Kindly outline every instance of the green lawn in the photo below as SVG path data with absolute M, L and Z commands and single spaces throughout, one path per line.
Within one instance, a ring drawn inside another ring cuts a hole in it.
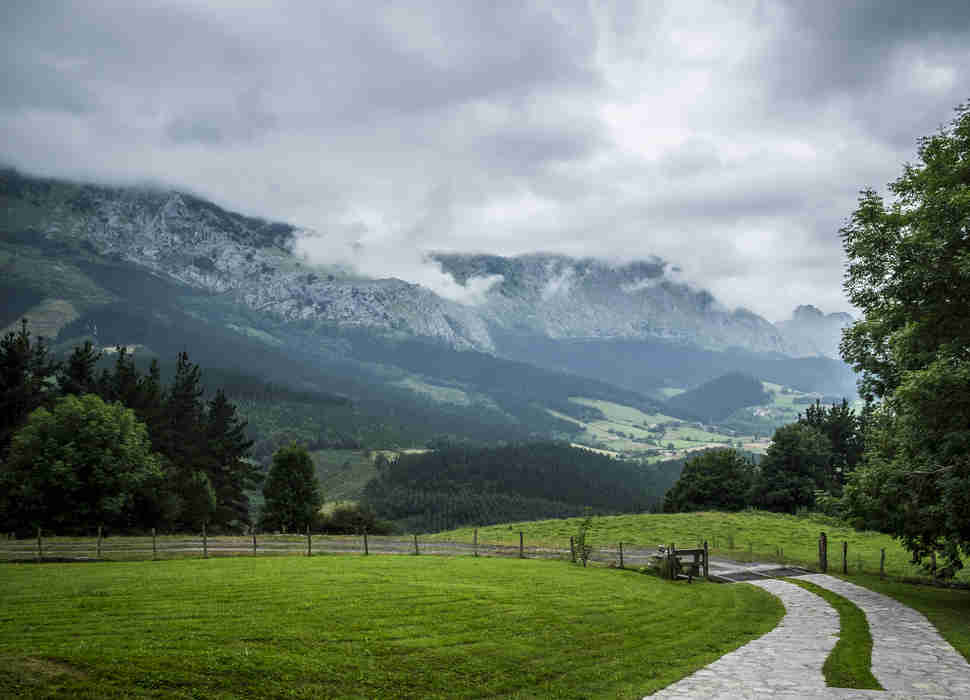
M 673 583 L 627 571 L 579 567 L 557 561 L 421 556 L 322 556 L 257 559 L 248 558 L 84 564 L 0 565 L 0 697 L 219 697 L 461 698 L 466 697 L 637 698 L 661 688 L 776 626 L 784 611 L 776 599 L 756 587 Z
M 784 559 L 786 563 L 813 565 L 817 562 L 817 542 L 820 531 L 826 531 L 829 544 L 829 573 L 841 571 L 842 541 L 848 542 L 848 573 L 879 572 L 880 549 L 886 548 L 886 571 L 891 576 L 917 576 L 920 572 L 910 563 L 910 555 L 899 543 L 887 535 L 874 532 L 860 532 L 830 519 L 797 516 L 755 511 L 738 513 L 714 512 L 607 516 L 595 518 L 590 537 L 594 546 L 614 546 L 621 541 L 632 546 L 653 547 L 662 543 L 672 543 L 685 547 L 693 547 L 707 539 L 716 554 L 735 559 L 756 558 L 771 561 Z M 569 536 L 576 534 L 581 518 L 573 518 L 506 524 L 479 528 L 480 541 L 518 545 L 518 531 L 524 531 L 527 545 L 546 544 L 568 549 Z M 465 528 L 429 536 L 441 540 L 471 541 L 473 528 Z M 970 580 L 970 572 L 963 571 L 961 580 Z
M 822 597 L 840 614 L 840 632 L 839 639 L 823 666 L 823 674 L 829 687 L 884 690 L 871 672 L 872 639 L 865 614 L 858 606 L 842 596 L 807 581 L 796 579 L 786 579 L 792 583 L 798 585 Z

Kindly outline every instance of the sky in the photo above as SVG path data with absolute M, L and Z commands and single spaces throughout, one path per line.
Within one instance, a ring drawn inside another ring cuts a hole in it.
M 840 288 L 845 262 L 838 233 L 865 187 L 885 188 L 916 155 L 917 139 L 938 130 L 970 96 L 970 2 L 859 0 L 537 2 L 458 0 L 420 2 L 197 0 L 81 2 L 3 0 L 0 11 L 0 162 L 33 174 L 114 183 L 149 183 L 192 191 L 230 209 L 307 228 L 298 250 L 316 262 L 349 264 L 366 275 L 400 277 L 473 304 L 489 281 L 465 289 L 426 258 L 429 250 L 512 255 L 540 251 L 625 262 L 657 256 L 680 268 L 683 279 L 710 291 L 727 307 L 744 306 L 772 320 L 784 320 L 798 304 L 852 312 Z

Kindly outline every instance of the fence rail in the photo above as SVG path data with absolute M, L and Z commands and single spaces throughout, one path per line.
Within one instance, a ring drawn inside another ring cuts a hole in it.
M 523 537 L 518 545 L 481 542 L 460 542 L 423 539 L 419 536 L 329 535 L 314 534 L 186 535 L 87 537 L 61 537 L 40 533 L 36 539 L 0 539 L 0 561 L 76 561 L 160 559 L 199 557 L 347 554 L 378 555 L 382 554 L 451 555 L 553 559 L 569 559 L 576 554 L 569 546 L 558 548 L 547 544 L 529 545 Z M 604 564 L 633 567 L 646 565 L 657 549 L 617 543 L 618 545 L 592 548 L 589 560 Z

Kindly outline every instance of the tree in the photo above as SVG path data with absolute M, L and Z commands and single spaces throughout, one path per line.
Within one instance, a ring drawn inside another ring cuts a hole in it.
M 245 436 L 246 423 L 238 417 L 235 406 L 228 401 L 224 392 L 220 389 L 208 404 L 205 416 L 205 432 L 203 464 L 215 496 L 214 522 L 227 525 L 233 521 L 249 523 L 249 500 L 245 490 L 257 486 L 262 477 L 258 465 L 245 461 L 253 442 Z
M 751 486 L 754 467 L 751 462 L 734 449 L 717 449 L 704 452 L 686 462 L 679 479 L 665 495 L 663 506 L 665 512 L 683 512 L 705 510 L 720 510 L 735 511 L 743 509 L 747 504 L 746 500 Z
M 750 503 L 773 511 L 796 513 L 799 507 L 811 507 L 814 503 L 816 490 L 823 488 L 826 478 L 831 451 L 828 439 L 815 427 L 798 423 L 794 423 L 778 428 L 775 432 L 765 457 L 761 460 L 750 498 Z
M 864 419 L 856 415 L 854 409 L 849 407 L 847 400 L 843 399 L 842 404 L 834 404 L 829 407 L 822 406 L 819 400 L 807 408 L 804 416 L 799 414 L 798 423 L 814 427 L 829 439 L 831 450 L 824 488 L 832 494 L 840 495 L 846 478 L 855 468 L 861 459 L 864 448 Z
M 937 550 L 945 554 L 952 570 L 962 566 L 961 556 L 970 554 L 970 279 L 970 105 L 962 105 L 950 125 L 919 141 L 917 163 L 904 165 L 902 175 L 888 187 L 894 198 L 888 205 L 872 188 L 862 191 L 858 207 L 841 231 L 848 262 L 844 286 L 850 300 L 865 316 L 845 331 L 841 347 L 843 358 L 861 372 L 860 389 L 865 397 L 879 400 L 861 467 L 852 475 L 846 488 L 846 504 L 852 517 L 895 535 L 918 557 Z
M 97 395 L 87 394 L 80 397 L 69 395 L 58 400 L 51 411 L 41 407 L 31 413 L 25 426 L 15 434 L 6 462 L 0 468 L 0 500 L 7 525 L 14 529 L 41 527 L 61 532 L 73 531 L 99 524 L 124 528 L 138 521 L 138 501 L 151 496 L 151 490 L 163 479 L 159 456 L 152 452 L 146 428 L 131 411 L 118 403 L 107 404 Z
M 8 332 L 0 341 L 0 459 L 9 446 L 13 435 L 22 425 L 32 411 L 41 406 L 49 405 L 57 395 L 57 385 L 55 377 L 60 365 L 50 357 L 48 348 L 42 337 L 32 341 L 27 319 L 23 319 L 20 330 Z
M 76 346 L 73 350 L 66 363 L 59 368 L 58 379 L 61 393 L 79 395 L 91 393 L 98 393 L 98 379 L 95 368 L 102 355 L 101 351 L 96 350 L 93 344 L 88 340 L 81 346 Z
M 265 503 L 262 511 L 260 524 L 263 529 L 290 531 L 302 529 L 312 522 L 322 505 L 322 497 L 318 480 L 315 475 L 313 462 L 307 450 L 301 445 L 292 444 L 278 450 L 275 454 L 263 488 Z

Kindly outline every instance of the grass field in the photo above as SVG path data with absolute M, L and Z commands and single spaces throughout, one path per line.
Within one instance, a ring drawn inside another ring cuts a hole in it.
M 774 627 L 784 612 L 778 600 L 751 586 L 672 583 L 627 571 L 577 567 L 563 562 L 456 557 L 324 556 L 310 558 L 224 559 L 88 564 L 0 565 L 0 697 L 147 697 L 462 698 L 467 697 L 636 698 L 657 690 Z
M 822 670 L 828 686 L 842 688 L 884 690 L 871 671 L 872 638 L 865 614 L 858 606 L 842 596 L 807 581 L 796 579 L 787 580 L 806 589 L 825 599 L 839 613 L 840 623 L 840 633 L 838 641 L 826 660 Z
M 910 555 L 897 541 L 881 533 L 858 531 L 832 520 L 755 511 L 737 513 L 714 512 L 607 516 L 595 518 L 590 537 L 594 546 L 614 546 L 619 542 L 647 547 L 669 542 L 689 548 L 707 539 L 714 552 L 733 559 L 757 558 L 763 560 L 814 565 L 817 561 L 817 540 L 821 531 L 826 531 L 829 543 L 829 571 L 841 570 L 841 544 L 848 541 L 848 567 L 850 573 L 879 572 L 880 549 L 886 548 L 886 573 L 892 576 L 919 576 L 921 572 L 910 563 Z M 498 525 L 478 529 L 481 542 L 517 544 L 520 529 L 529 545 L 544 544 L 568 547 L 569 536 L 576 534 L 581 518 L 573 518 Z M 443 540 L 471 541 L 473 528 L 465 528 L 429 536 Z M 963 570 L 959 580 L 970 581 L 970 572 Z

